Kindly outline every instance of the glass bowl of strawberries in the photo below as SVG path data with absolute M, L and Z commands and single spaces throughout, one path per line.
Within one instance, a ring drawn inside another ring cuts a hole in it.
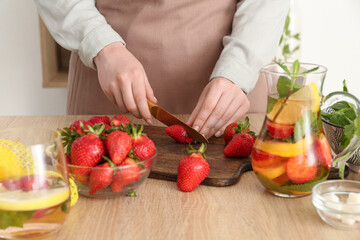
M 111 120 L 106 116 L 96 116 L 87 121 L 76 121 L 68 128 L 62 129 L 63 143 L 66 148 L 66 155 L 70 177 L 75 181 L 80 194 L 88 197 L 103 198 L 108 198 L 130 194 L 134 194 L 134 190 L 148 177 L 152 168 L 156 161 L 157 153 L 154 142 L 143 133 L 143 125 L 139 126 L 132 123 L 124 115 L 118 115 Z M 90 120 L 96 118 L 95 124 Z

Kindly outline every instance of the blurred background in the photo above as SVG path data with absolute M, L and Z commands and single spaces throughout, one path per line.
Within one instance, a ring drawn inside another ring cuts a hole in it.
M 66 111 L 66 77 L 68 52 L 56 45 L 46 31 L 45 27 L 39 24 L 39 18 L 33 0 L 0 0 L 1 5 L 0 14 L 0 115 L 64 115 Z M 289 60 L 298 59 L 303 62 L 317 63 L 328 67 L 328 72 L 324 87 L 324 95 L 333 91 L 342 90 L 342 81 L 346 79 L 349 91 L 360 99 L 360 83 L 359 79 L 360 73 L 360 0 L 292 0 L 288 21 L 288 28 L 284 35 L 284 41 L 280 44 L 277 57 L 281 59 L 285 57 Z

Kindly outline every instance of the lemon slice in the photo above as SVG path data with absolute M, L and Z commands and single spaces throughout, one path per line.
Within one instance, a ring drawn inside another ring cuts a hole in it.
M 69 178 L 70 196 L 71 207 L 72 206 L 73 206 L 77 203 L 78 199 L 78 190 L 76 185 L 73 179 L 71 178 Z M 58 177 L 63 178 L 61 174 L 57 172 L 53 171 L 46 171 L 48 177 L 49 176 Z
M 303 113 L 311 109 L 314 112 L 318 112 L 320 108 L 320 95 L 317 87 L 315 83 L 312 82 L 306 86 L 305 86 L 296 92 L 290 95 L 286 103 L 280 101 L 276 103 L 270 113 L 266 114 L 268 118 L 276 123 L 283 124 L 295 124 L 297 120 L 301 117 Z M 278 113 L 282 105 L 284 105 L 279 115 Z M 278 115 L 274 121 L 274 119 L 277 114 Z
M 310 136 L 309 138 L 305 138 L 301 140 L 296 143 L 274 142 L 268 141 L 263 141 L 259 139 L 256 141 L 255 146 L 259 149 L 270 154 L 271 154 L 283 157 L 291 157 L 303 154 L 307 151 L 308 146 L 312 144 L 313 140 Z
M 0 193 L 0 209 L 4 210 L 13 211 L 28 211 L 42 209 L 52 207 L 62 203 L 66 201 L 69 197 L 69 187 L 63 187 L 61 188 L 57 188 L 49 189 L 34 191 L 25 192 L 21 190 L 13 191 L 9 191 Z
M 23 176 L 31 173 L 33 169 L 34 165 L 34 161 L 32 155 L 28 149 L 24 145 L 19 142 L 4 139 L 0 139 L 0 180 L 2 180 L 10 178 Z

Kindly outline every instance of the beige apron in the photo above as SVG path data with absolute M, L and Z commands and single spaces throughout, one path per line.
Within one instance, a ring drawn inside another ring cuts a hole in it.
M 222 39 L 225 35 L 230 34 L 233 16 L 236 10 L 236 0 L 121 0 L 97 0 L 96 5 L 98 9 L 104 16 L 113 29 L 119 33 L 127 44 L 128 50 L 141 62 L 160 105 L 172 113 L 191 113 L 194 108 L 201 93 L 208 81 L 217 60 L 223 48 Z M 119 109 L 107 99 L 100 86 L 97 77 L 97 72 L 84 66 L 76 53 L 71 53 L 68 89 L 68 99 L 67 114 L 120 114 Z M 252 112 L 263 111 L 266 107 L 266 89 L 260 80 L 255 90 L 256 94 L 249 93 Z M 254 103 L 259 102 L 258 98 L 265 99 L 261 105 Z

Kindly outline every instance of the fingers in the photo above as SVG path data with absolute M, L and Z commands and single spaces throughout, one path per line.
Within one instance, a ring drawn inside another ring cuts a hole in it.
M 156 103 L 157 105 L 158 102 L 154 94 L 152 87 L 151 87 L 149 82 L 146 76 L 145 85 L 146 95 L 147 99 L 148 99 L 154 103 Z
M 206 95 L 204 100 L 196 117 L 192 125 L 195 129 L 199 129 L 201 134 L 203 134 L 206 138 L 209 131 L 209 126 L 203 124 L 205 124 L 205 123 L 213 112 L 221 96 L 222 92 L 215 88 L 210 88 L 207 94 Z M 215 114 L 222 115 L 221 111 L 219 108 L 219 113 Z
M 152 124 L 152 118 L 149 109 L 147 101 L 146 89 L 145 82 L 143 82 L 148 80 L 140 80 L 138 85 L 133 84 L 132 86 L 132 90 L 135 101 L 138 111 L 143 119 L 150 125 Z
M 200 96 L 200 97 L 195 108 L 189 118 L 187 122 L 188 125 L 194 127 L 194 122 L 196 118 L 197 117 L 205 99 L 206 94 L 207 96 L 208 89 L 206 86 L 205 88 Z M 194 130 L 197 130 L 198 132 L 199 128 L 197 125 L 197 129 Z

